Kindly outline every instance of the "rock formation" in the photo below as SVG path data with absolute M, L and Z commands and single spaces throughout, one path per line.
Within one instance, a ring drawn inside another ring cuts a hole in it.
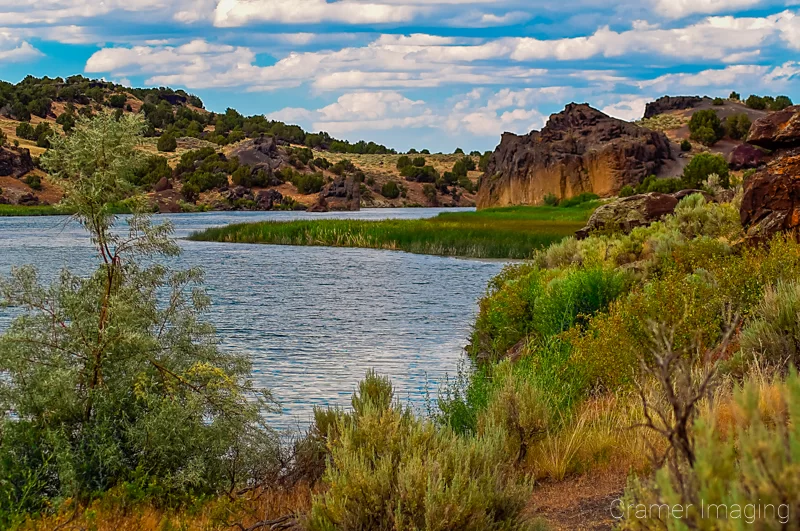
M 788 148 L 800 146 L 800 105 L 795 105 L 768 115 L 754 122 L 751 126 L 747 140 L 748 143 L 771 150 L 775 149 Z
M 570 104 L 560 113 L 552 115 L 544 128 L 524 136 L 506 133 L 490 159 L 485 175 L 481 179 L 477 201 L 479 208 L 520 204 L 540 204 L 546 195 L 553 194 L 559 198 L 568 198 L 584 192 L 592 192 L 603 196 L 614 195 L 625 185 L 638 185 L 645 176 L 656 173 L 663 163 L 672 157 L 670 142 L 665 135 L 609 116 L 585 104 Z
M 732 151 L 728 157 L 728 162 L 731 168 L 735 170 L 756 168 L 765 162 L 767 154 L 764 150 L 749 144 L 741 144 Z
M 709 97 L 689 96 L 664 96 L 654 101 L 647 104 L 645 108 L 644 118 L 649 118 L 669 111 L 690 109 L 699 105 L 705 100 L 711 101 Z
M 348 210 L 353 211 L 360 210 L 360 182 L 352 175 L 336 177 L 332 182 L 323 187 L 319 195 L 317 202 L 308 209 L 311 212 L 323 212 L 331 210 Z
M 11 176 L 15 178 L 20 178 L 34 170 L 34 165 L 29 150 L 24 148 L 20 148 L 0 147 L 0 176 Z
M 279 170 L 281 166 L 288 163 L 288 158 L 284 150 L 279 149 L 279 145 L 271 136 L 262 136 L 243 142 L 230 152 L 230 156 L 239 158 L 239 163 L 250 167 L 254 173 L 260 170 L 264 170 L 269 176 L 274 176 L 274 173 Z M 269 185 L 276 186 L 280 184 L 279 179 Z
M 765 240 L 780 231 L 797 231 L 800 227 L 800 106 L 794 106 L 769 115 L 755 122 L 751 127 L 748 142 L 768 148 L 787 148 L 777 150 L 770 162 L 746 181 L 740 213 L 748 238 L 755 240 Z
M 584 228 L 578 231 L 576 235 L 579 239 L 587 237 L 593 231 L 608 228 L 628 232 L 636 227 L 648 225 L 672 213 L 679 202 L 679 198 L 672 194 L 665 194 L 654 192 L 630 196 L 599 206 L 592 215 Z

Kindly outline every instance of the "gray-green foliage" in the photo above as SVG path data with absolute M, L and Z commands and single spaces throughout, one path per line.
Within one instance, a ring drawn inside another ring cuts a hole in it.
M 269 396 L 257 390 L 248 379 L 250 367 L 247 357 L 218 349 L 214 329 L 199 317 L 210 303 L 201 286 L 203 274 L 201 270 L 174 270 L 159 263 L 159 258 L 179 254 L 169 224 L 155 225 L 147 214 L 135 213 L 120 227 L 108 206 L 130 194 L 127 176 L 140 157 L 134 148 L 140 142 L 143 123 L 139 118 L 126 116 L 118 121 L 106 114 L 90 120 L 80 119 L 72 136 L 56 138 L 43 163 L 66 190 L 66 202 L 90 235 L 97 252 L 97 269 L 87 275 L 63 270 L 51 284 L 44 284 L 32 265 L 13 269 L 10 277 L 0 280 L 0 302 L 18 308 L 18 315 L 0 340 L 0 505 L 0 524 L 13 522 L 21 513 L 41 511 L 64 497 L 83 498 L 124 483 L 143 496 L 156 495 L 162 504 L 238 486 L 254 475 L 264 474 L 277 447 L 272 433 L 259 424 L 259 411 Z
M 758 306 L 752 320 L 742 332 L 741 341 L 742 352 L 747 357 L 756 356 L 762 364 L 787 368 L 790 364 L 797 366 L 800 361 L 800 285 L 796 282 L 779 282 L 776 286 L 767 288 L 762 301 Z

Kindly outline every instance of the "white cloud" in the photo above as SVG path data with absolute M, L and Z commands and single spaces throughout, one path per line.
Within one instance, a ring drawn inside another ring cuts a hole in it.
M 713 14 L 723 12 L 731 12 L 758 6 L 763 1 L 759 0 L 655 0 L 655 9 L 657 13 L 670 18 L 680 18 L 694 14 Z
M 654 99 L 650 97 L 643 97 L 629 96 L 615 103 L 604 107 L 600 110 L 610 116 L 629 121 L 635 121 L 643 117 L 646 104 Z
M 0 61 L 11 63 L 24 62 L 43 56 L 44 54 L 34 47 L 29 42 L 21 40 L 19 37 L 14 36 L 11 31 L 0 30 Z
M 326 21 L 348 24 L 373 24 L 410 22 L 416 14 L 425 8 L 402 5 L 391 5 L 379 3 L 363 3 L 346 0 L 327 2 L 323 0 L 219 0 L 213 16 L 214 25 L 221 27 L 235 27 L 257 22 L 273 22 L 299 24 L 306 23 L 318 23 Z

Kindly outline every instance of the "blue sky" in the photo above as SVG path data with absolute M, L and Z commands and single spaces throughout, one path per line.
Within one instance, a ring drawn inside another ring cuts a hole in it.
M 402 150 L 427 148 L 436 151 L 493 149 L 503 131 L 522 133 L 543 127 L 547 116 L 572 101 L 585 102 L 623 119 L 641 118 L 645 102 L 664 94 L 701 94 L 727 96 L 732 89 L 744 94 L 785 94 L 800 101 L 800 0 L 768 1 L 744 0 L 573 0 L 569 2 L 524 0 L 92 0 L 0 0 L 0 79 L 16 82 L 28 74 L 62 76 L 78 73 L 138 86 L 172 86 L 198 94 L 212 111 L 233 107 L 246 114 L 262 114 L 343 138 L 374 140 Z

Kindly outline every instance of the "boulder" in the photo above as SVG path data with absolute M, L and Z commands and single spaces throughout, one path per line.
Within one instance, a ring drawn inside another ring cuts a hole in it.
M 17 204 L 23 206 L 36 206 L 40 205 L 40 200 L 35 194 L 31 193 L 27 193 L 20 196 L 17 201 Z
M 669 111 L 690 109 L 698 106 L 706 100 L 711 101 L 709 97 L 689 96 L 664 96 L 652 102 L 646 104 L 644 118 L 649 118 Z
M 637 186 L 647 175 L 656 174 L 663 164 L 672 157 L 670 142 L 665 135 L 609 116 L 585 104 L 569 104 L 563 112 L 551 116 L 544 129 L 522 136 L 505 132 L 500 144 L 490 158 L 486 171 L 480 182 L 477 200 L 478 208 L 519 204 L 539 204 L 550 193 L 560 199 L 572 197 L 584 192 L 592 192 L 603 196 L 616 195 L 624 185 Z
M 748 144 L 740 144 L 728 155 L 728 163 L 732 169 L 737 170 L 755 168 L 763 164 L 767 157 L 767 153 L 761 148 Z
M 346 176 L 338 176 L 330 183 L 324 186 L 319 195 L 318 201 L 307 210 L 311 212 L 322 212 L 330 210 L 342 210 L 355 211 L 360 210 L 360 182 L 351 175 Z
M 155 192 L 162 192 L 173 188 L 171 182 L 165 177 L 163 177 L 155 184 L 154 189 Z
M 741 222 L 746 231 L 747 238 L 753 241 L 765 241 L 778 232 L 795 232 L 800 226 L 800 148 L 780 154 L 765 167 L 750 177 L 746 182 L 740 212 Z
M 282 203 L 283 199 L 283 195 L 276 190 L 270 189 L 268 190 L 263 190 L 259 191 L 256 197 L 256 200 L 259 210 L 272 210 L 274 206 Z
M 674 195 L 653 192 L 622 198 L 600 206 L 592 215 L 584 228 L 576 232 L 576 237 L 582 239 L 586 237 L 593 231 L 608 228 L 629 232 L 636 227 L 648 225 L 673 212 L 679 201 Z
M 776 149 L 800 147 L 800 104 L 767 115 L 755 121 L 751 126 L 747 140 L 750 144 L 772 150 Z
M 10 176 L 16 178 L 20 178 L 34 170 L 34 165 L 29 150 L 24 148 L 20 148 L 0 147 L 0 176 Z
M 288 158 L 284 150 L 279 149 L 279 145 L 272 137 L 263 135 L 256 138 L 244 141 L 231 151 L 230 156 L 239 158 L 240 164 L 251 167 L 253 171 L 264 170 L 270 175 L 279 169 L 281 165 L 288 163 Z

